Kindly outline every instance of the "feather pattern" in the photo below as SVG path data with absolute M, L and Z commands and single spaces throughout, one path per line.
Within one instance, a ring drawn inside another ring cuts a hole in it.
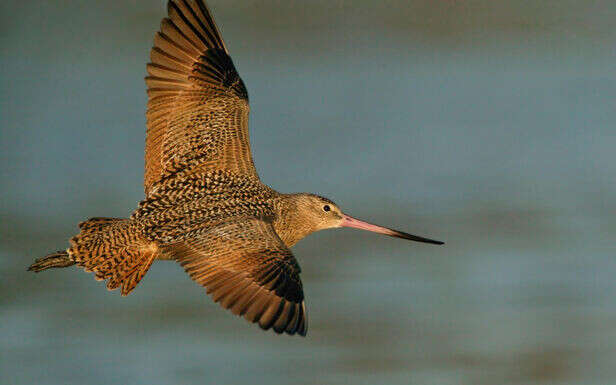
M 152 191 L 162 179 L 180 177 L 210 170 L 226 170 L 258 178 L 251 156 L 248 129 L 248 94 L 242 80 L 239 76 L 218 30 L 204 2 L 200 0 L 173 0 L 168 3 L 168 17 L 161 22 L 160 31 L 156 34 L 147 69 L 146 83 L 148 90 L 147 130 L 144 185 L 146 195 Z
M 170 247 L 169 252 L 173 253 L 192 279 L 206 288 L 209 295 L 224 307 L 267 330 L 271 328 L 277 333 L 306 334 L 305 309 L 302 285 L 299 275 L 301 269 L 290 251 L 279 238 L 270 224 L 255 218 L 238 218 L 210 229 L 197 238 L 187 239 Z
M 154 260 L 158 255 L 158 248 L 155 243 L 145 238 L 139 229 L 139 225 L 135 222 L 130 220 L 117 218 L 93 218 L 79 224 L 81 232 L 70 240 L 71 246 L 67 251 L 68 258 L 87 272 L 94 272 L 96 280 L 108 280 L 107 287 L 111 291 L 121 286 L 121 294 L 126 296 L 134 289 L 149 269 Z

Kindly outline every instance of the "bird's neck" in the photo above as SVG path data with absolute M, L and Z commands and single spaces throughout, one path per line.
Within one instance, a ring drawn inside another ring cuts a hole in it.
M 318 230 L 316 226 L 304 217 L 298 214 L 301 212 L 299 208 L 301 194 L 282 194 L 274 203 L 276 215 L 273 222 L 275 230 L 284 243 L 289 247 L 293 246 L 297 242 L 313 232 Z

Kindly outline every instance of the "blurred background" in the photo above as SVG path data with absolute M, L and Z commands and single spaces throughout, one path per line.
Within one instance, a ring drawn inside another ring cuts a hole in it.
M 293 0 L 212 0 L 208 1 L 251 97 L 251 144 L 261 179 L 282 192 L 313 191 L 334 199 L 353 216 L 447 242 L 441 247 L 408 242 L 353 230 L 333 230 L 312 235 L 293 248 L 302 268 L 309 318 L 307 339 L 269 334 L 221 309 L 174 263 L 156 263 L 131 296 L 124 298 L 75 268 L 33 274 L 24 271 L 33 259 L 66 247 L 79 222 L 93 216 L 127 217 L 143 196 L 142 184 L 146 94 L 143 79 L 153 36 L 166 12 L 163 0 L 83 1 L 5 1 L 0 4 L 0 171 L 2 175 L 0 195 L 0 384 L 150 384 L 155 383 L 350 384 L 607 384 L 616 382 L 616 264 L 614 238 L 616 231 L 616 1 L 395 0 L 371 1 Z

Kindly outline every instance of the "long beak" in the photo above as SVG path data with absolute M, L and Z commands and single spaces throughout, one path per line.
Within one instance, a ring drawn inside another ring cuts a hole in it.
M 343 221 L 340 227 L 349 227 L 356 228 L 386 235 L 419 242 L 441 245 L 445 243 L 443 242 L 422 237 L 391 229 L 379 226 L 362 221 L 347 215 L 343 215 Z

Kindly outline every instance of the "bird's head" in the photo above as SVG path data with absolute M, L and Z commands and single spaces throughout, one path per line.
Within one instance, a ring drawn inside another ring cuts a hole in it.
M 348 227 L 360 229 L 395 237 L 420 242 L 435 244 L 444 244 L 442 242 L 375 225 L 367 222 L 362 221 L 344 213 L 335 202 L 323 197 L 313 194 L 293 194 L 293 208 L 283 215 L 288 218 L 287 226 L 294 222 L 298 224 L 293 227 L 302 233 L 298 240 L 312 232 L 331 228 Z M 295 217 L 292 220 L 289 216 Z M 287 232 L 282 229 L 280 231 Z M 296 243 L 295 239 L 292 243 Z
M 326 198 L 313 194 L 298 194 L 297 206 L 296 206 L 301 217 L 311 224 L 315 231 L 332 228 L 341 227 L 341 225 L 344 221 L 345 215 L 337 205 L 332 201 Z

